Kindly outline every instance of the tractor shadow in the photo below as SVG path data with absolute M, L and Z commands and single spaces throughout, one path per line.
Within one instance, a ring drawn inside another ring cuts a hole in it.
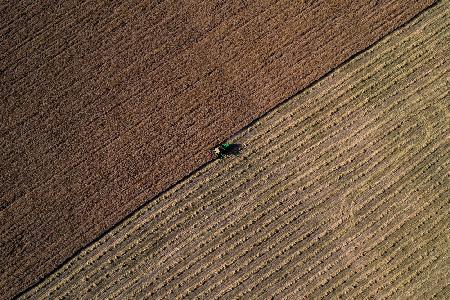
M 238 155 L 240 152 L 242 148 L 241 144 L 237 144 L 231 144 L 228 149 L 223 153 L 226 155 Z

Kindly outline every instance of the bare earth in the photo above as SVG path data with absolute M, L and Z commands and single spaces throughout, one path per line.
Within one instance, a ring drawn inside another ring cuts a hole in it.
M 38 281 L 123 218 L 210 159 L 208 148 L 227 138 L 271 108 L 299 91 L 354 54 L 370 45 L 430 5 L 433 0 L 289 1 L 285 0 L 237 1 L 178 1 L 174 0 L 140 1 L 63 1 L 56 6 L 53 1 L 22 1 L 1 1 L 0 8 L 0 88 L 2 99 L 0 106 L 0 296 L 9 298 Z
M 260 120 L 231 140 L 244 146 L 241 155 L 212 163 L 149 203 L 98 241 L 83 251 L 22 297 L 26 299 L 95 298 L 206 299 L 259 299 L 381 298 L 448 299 L 450 295 L 450 104 L 450 1 L 444 0 L 401 28 Z

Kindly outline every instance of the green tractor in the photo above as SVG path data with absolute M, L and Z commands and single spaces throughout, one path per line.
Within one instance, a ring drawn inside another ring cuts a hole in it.
M 219 158 L 221 159 L 229 155 L 235 155 L 239 153 L 240 149 L 240 145 L 238 144 L 223 143 L 217 146 L 212 149 L 212 152 L 215 157 L 215 158 Z

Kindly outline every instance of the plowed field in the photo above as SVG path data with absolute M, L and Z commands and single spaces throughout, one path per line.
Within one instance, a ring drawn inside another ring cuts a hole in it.
M 431 8 L 404 27 L 396 31 L 252 125 L 230 141 L 243 144 L 243 151 L 237 156 L 215 161 L 155 199 L 91 246 L 87 248 L 23 297 L 37 299 L 76 297 L 175 299 L 208 298 L 243 299 L 355 298 L 450 298 L 450 226 L 450 59 L 450 2 L 446 0 Z
M 298 92 L 357 52 L 364 49 L 430 5 L 433 0 L 290 1 L 286 0 L 236 1 L 182 1 L 172 0 L 92 1 L 20 1 L 3 1 L 0 5 L 0 88 L 2 99 L 0 103 L 0 294 L 8 298 L 36 282 L 132 212 L 210 159 L 209 148 L 231 135 L 282 101 Z

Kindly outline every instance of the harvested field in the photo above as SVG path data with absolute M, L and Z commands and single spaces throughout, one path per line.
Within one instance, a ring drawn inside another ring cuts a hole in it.
M 248 3 L 244 1 L 64 1 L 59 6 L 49 1 L 23 1 L 2 1 L 0 8 L 1 15 L 0 66 L 1 81 L 0 164 L 0 295 L 9 298 L 44 277 L 80 249 L 140 206 L 210 159 L 208 148 L 234 133 L 272 107 L 307 86 L 352 55 L 370 45 L 430 5 L 432 0 L 402 1 L 398 0 L 364 1 L 305 1 L 267 0 Z
M 54 299 L 78 297 L 176 299 L 208 298 L 279 299 L 320 298 L 385 298 L 448 299 L 450 295 L 449 213 L 450 183 L 450 0 L 440 2 L 401 29 L 396 31 L 252 125 L 231 140 L 244 146 L 242 153 L 210 164 L 145 206 L 24 295 L 23 299 Z

